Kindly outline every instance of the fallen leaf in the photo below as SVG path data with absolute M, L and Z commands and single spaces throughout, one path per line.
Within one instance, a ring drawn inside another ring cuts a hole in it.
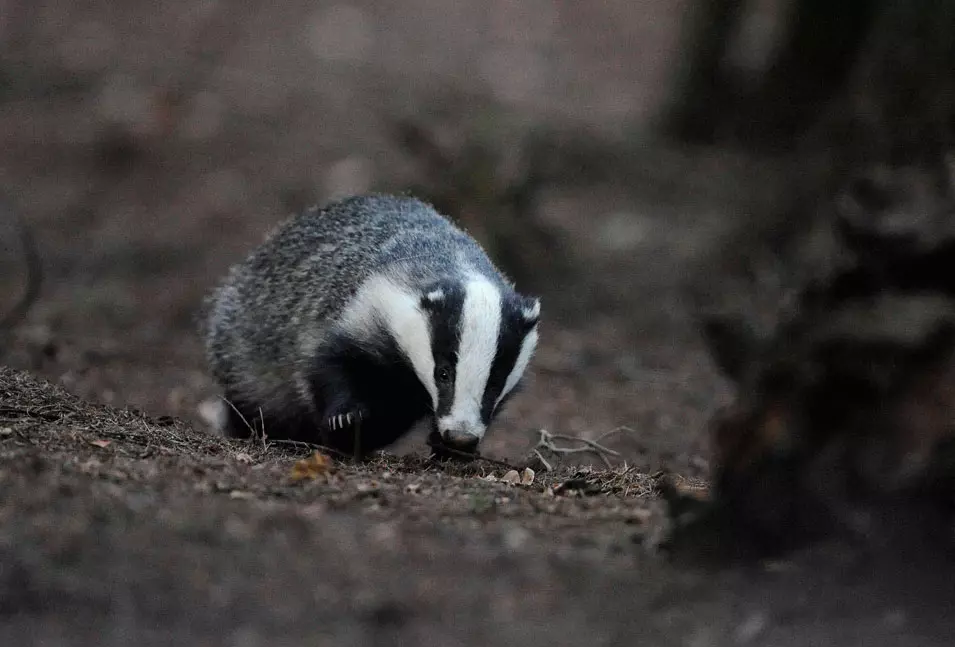
M 0 428 L 0 436 L 9 436 L 13 434 L 13 429 L 9 427 L 3 427 L 5 428 Z
M 406 486 L 405 491 L 409 493 L 414 494 L 419 491 L 421 487 L 421 483 L 411 483 Z
M 244 500 L 253 498 L 253 493 L 246 491 L 236 490 L 232 490 L 229 495 L 231 499 L 240 499 Z
M 332 467 L 332 462 L 330 458 L 320 452 L 316 451 L 309 458 L 303 459 L 296 462 L 293 466 L 291 472 L 291 477 L 293 481 L 312 480 L 327 476 Z
M 90 441 L 89 440 L 89 444 L 100 448 L 104 448 L 110 445 L 112 441 L 101 439 L 94 440 Z
M 535 471 L 529 468 L 525 468 L 521 473 L 520 478 L 520 484 L 526 486 L 532 484 L 534 480 L 535 476 Z
M 484 476 L 483 480 L 490 482 L 496 482 L 500 479 L 493 473 Z
M 516 485 L 521 482 L 521 478 L 516 470 L 510 470 L 502 476 L 500 480 L 507 483 L 511 485 Z
M 250 464 L 253 462 L 253 458 L 249 454 L 244 452 L 240 452 L 235 455 L 235 460 L 240 463 L 246 464 Z

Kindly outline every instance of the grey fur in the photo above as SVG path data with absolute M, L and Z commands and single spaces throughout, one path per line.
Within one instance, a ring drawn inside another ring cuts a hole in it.
M 303 407 L 312 407 L 307 378 L 315 352 L 365 280 L 380 273 L 402 284 L 422 289 L 433 281 L 477 273 L 495 282 L 503 292 L 513 293 L 513 286 L 497 271 L 478 243 L 428 205 L 414 198 L 373 195 L 345 199 L 320 209 L 313 208 L 280 224 L 246 260 L 233 267 L 222 285 L 207 300 L 204 332 L 208 362 L 215 379 L 231 393 L 277 416 L 290 409 L 297 416 Z M 374 340 L 356 339 L 356 343 L 374 344 Z

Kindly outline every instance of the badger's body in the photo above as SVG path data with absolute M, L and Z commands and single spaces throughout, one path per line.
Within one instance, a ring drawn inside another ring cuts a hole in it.
M 270 437 L 312 440 L 349 452 L 355 445 L 356 422 L 362 452 L 375 450 L 396 441 L 421 419 L 431 416 L 435 429 L 449 445 L 471 449 L 477 445 L 496 411 L 518 384 L 536 347 L 539 301 L 517 294 L 475 241 L 426 204 L 412 198 L 369 196 L 348 199 L 295 216 L 279 226 L 249 258 L 235 267 L 209 300 L 205 331 L 207 359 L 228 403 L 227 434 L 242 436 L 261 426 Z

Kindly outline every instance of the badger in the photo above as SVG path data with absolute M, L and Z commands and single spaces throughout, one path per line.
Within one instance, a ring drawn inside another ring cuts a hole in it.
M 316 442 L 343 453 L 363 454 L 389 446 L 422 421 L 430 418 L 431 436 L 444 447 L 474 453 L 496 414 L 517 390 L 538 344 L 539 298 L 520 294 L 474 239 L 426 203 L 411 197 L 367 195 L 348 198 L 298 213 L 276 227 L 247 259 L 235 266 L 206 300 L 203 333 L 209 370 L 223 391 L 222 433 L 234 437 L 248 437 L 259 429 L 271 438 Z

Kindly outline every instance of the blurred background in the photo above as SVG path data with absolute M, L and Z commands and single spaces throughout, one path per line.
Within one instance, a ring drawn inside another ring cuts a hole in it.
M 771 326 L 789 287 L 830 266 L 840 254 L 826 225 L 826 200 L 845 175 L 875 162 L 929 164 L 951 143 L 955 4 L 946 1 L 652 0 L 580 3 L 557 0 L 285 2 L 197 0 L 98 2 L 0 0 L 0 190 L 12 205 L 0 218 L 0 298 L 6 313 L 28 281 L 16 221 L 21 218 L 36 240 L 43 271 L 42 293 L 8 336 L 3 362 L 43 374 L 87 398 L 197 421 L 198 404 L 215 393 L 204 371 L 195 322 L 203 296 L 276 222 L 304 206 L 364 191 L 410 191 L 433 202 L 473 232 L 523 288 L 544 297 L 543 342 L 530 387 L 503 419 L 488 452 L 516 452 L 533 441 L 533 429 L 594 436 L 623 424 L 635 431 L 620 438 L 632 463 L 675 462 L 687 470 L 704 471 L 699 431 L 725 393 L 693 324 L 700 310 L 731 309 Z

